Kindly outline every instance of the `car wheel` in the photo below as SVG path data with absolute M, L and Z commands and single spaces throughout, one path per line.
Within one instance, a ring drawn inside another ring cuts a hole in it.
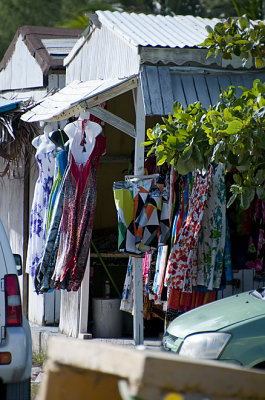
M 5 400 L 30 400 L 30 378 L 22 382 L 13 383 L 5 384 L 6 394 Z

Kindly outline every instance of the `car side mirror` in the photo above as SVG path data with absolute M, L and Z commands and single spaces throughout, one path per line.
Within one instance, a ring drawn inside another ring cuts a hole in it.
M 13 254 L 14 257 L 17 270 L 17 273 L 20 277 L 22 274 L 22 259 L 20 255 L 18 254 Z

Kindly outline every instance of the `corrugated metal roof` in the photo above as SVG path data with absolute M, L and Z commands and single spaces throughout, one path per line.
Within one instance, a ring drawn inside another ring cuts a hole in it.
M 175 48 L 176 47 L 182 48 L 186 46 L 193 47 L 203 42 L 207 36 L 207 32 L 205 28 L 208 24 L 212 27 L 221 20 L 217 19 L 212 19 L 190 16 L 171 16 L 151 15 L 121 12 L 101 11 L 96 11 L 100 22 L 111 29 L 124 38 L 136 46 L 158 46 Z
M 63 58 L 68 55 L 76 43 L 78 39 L 76 38 L 59 38 L 55 39 L 41 39 L 41 41 L 49 54 L 52 58 Z
M 90 108 L 136 87 L 137 85 L 137 76 L 131 76 L 123 79 L 116 78 L 104 80 L 92 80 L 84 82 L 74 81 L 56 93 L 45 98 L 36 106 L 31 109 L 21 116 L 22 120 L 27 122 L 46 121 L 56 121 L 68 119 L 70 117 L 81 112 L 85 108 Z
M 63 59 L 57 59 L 51 56 L 44 45 L 42 41 L 44 39 L 50 39 L 59 40 L 57 45 L 57 47 L 64 46 L 64 43 L 60 41 L 62 39 L 67 39 L 71 38 L 77 40 L 79 36 L 83 31 L 79 29 L 74 29 L 51 27 L 29 26 L 21 26 L 17 31 L 4 56 L 0 63 L 0 71 L 6 68 L 7 64 L 12 56 L 19 36 L 21 35 L 26 46 L 31 54 L 36 60 L 40 66 L 45 76 L 50 70 L 63 70 Z
M 252 87 L 254 79 L 259 79 L 265 82 L 265 71 L 259 71 L 248 72 L 216 71 L 206 70 L 198 72 L 192 70 L 181 72 L 174 68 L 163 66 L 144 66 L 141 73 L 141 77 L 145 108 L 145 112 L 147 116 L 156 115 L 166 116 L 169 112 L 173 113 L 173 101 L 179 101 L 185 107 L 199 100 L 204 108 L 208 108 L 210 105 L 214 105 L 218 102 L 221 89 L 225 89 L 231 85 L 237 87 L 237 93 L 239 96 L 242 91 L 238 86 L 242 86 L 248 88 Z

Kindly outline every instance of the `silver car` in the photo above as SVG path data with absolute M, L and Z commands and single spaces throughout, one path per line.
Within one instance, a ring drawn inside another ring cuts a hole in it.
M 32 361 L 32 347 L 30 326 L 27 320 L 22 313 L 22 308 L 18 274 L 22 274 L 21 262 L 21 258 L 13 255 L 10 246 L 8 239 L 1 221 L 0 222 L 0 400 L 30 400 L 30 385 Z

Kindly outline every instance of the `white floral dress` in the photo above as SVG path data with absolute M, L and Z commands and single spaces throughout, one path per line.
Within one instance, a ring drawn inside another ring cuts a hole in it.
M 26 272 L 30 274 L 34 277 L 41 254 L 45 238 L 45 233 L 49 201 L 50 193 L 52 189 L 56 154 L 55 147 L 50 144 L 46 147 L 43 143 L 42 135 L 37 138 L 36 144 L 37 150 L 35 156 L 39 169 L 39 176 L 35 186 L 35 187 L 30 218 L 29 237 L 26 267 Z

